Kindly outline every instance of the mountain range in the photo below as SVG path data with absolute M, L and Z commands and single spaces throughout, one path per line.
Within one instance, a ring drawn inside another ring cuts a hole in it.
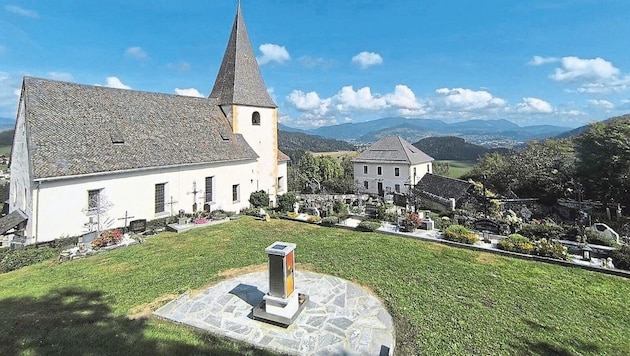
M 366 143 L 373 142 L 386 135 L 398 135 L 410 142 L 417 142 L 423 138 L 435 136 L 453 136 L 463 138 L 472 143 L 484 143 L 506 141 L 518 144 L 533 139 L 541 139 L 556 136 L 571 130 L 571 128 L 558 126 L 548 125 L 520 126 L 510 121 L 502 119 L 496 120 L 471 120 L 453 123 L 447 123 L 441 120 L 425 119 L 414 119 L 399 117 L 389 117 L 380 119 L 358 123 L 348 123 L 305 130 L 292 128 L 285 125 L 279 124 L 279 130 L 298 132 L 329 138 L 360 143 Z

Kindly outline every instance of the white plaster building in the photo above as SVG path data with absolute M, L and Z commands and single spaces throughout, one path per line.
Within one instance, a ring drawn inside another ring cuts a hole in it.
M 416 185 L 426 173 L 432 173 L 432 162 L 435 160 L 399 136 L 385 136 L 365 150 L 353 160 L 354 176 L 355 182 L 364 189 L 365 193 L 376 194 L 391 192 L 407 193 L 410 187 Z
M 287 156 L 277 149 L 277 107 L 267 92 L 254 55 L 239 4 L 225 54 L 212 91 L 207 99 L 76 84 L 29 77 L 24 78 L 17 115 L 15 135 L 10 164 L 11 172 L 9 211 L 20 209 L 28 218 L 25 233 L 26 243 L 42 242 L 62 237 L 80 235 L 90 230 L 90 220 L 109 228 L 124 226 L 124 216 L 150 220 L 175 214 L 181 209 L 189 213 L 196 209 L 238 211 L 249 206 L 248 198 L 253 191 L 265 190 L 273 205 L 287 189 Z

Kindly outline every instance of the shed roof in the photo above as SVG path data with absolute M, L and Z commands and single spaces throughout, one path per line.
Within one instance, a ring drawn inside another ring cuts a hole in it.
M 428 173 L 423 176 L 413 190 L 417 193 L 429 197 L 433 197 L 433 196 L 445 199 L 455 198 L 456 201 L 465 196 L 472 185 L 470 182 L 458 179 Z

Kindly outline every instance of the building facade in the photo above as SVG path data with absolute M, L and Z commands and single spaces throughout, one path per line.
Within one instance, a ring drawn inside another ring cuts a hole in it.
M 353 160 L 354 180 L 362 192 L 381 195 L 395 192 L 407 194 L 412 187 L 416 185 L 425 174 L 432 173 L 432 162 L 435 160 L 399 136 L 385 136 L 372 145 L 361 153 Z
M 239 4 L 223 60 L 212 91 L 207 99 L 83 85 L 28 77 L 24 77 L 18 110 L 10 166 L 11 171 L 9 211 L 20 210 L 29 218 L 24 233 L 27 243 L 42 242 L 68 236 L 76 236 L 97 229 L 120 227 L 132 219 L 153 219 L 174 215 L 181 210 L 188 212 L 220 209 L 237 212 L 249 206 L 250 193 L 261 190 L 268 192 L 272 205 L 287 188 L 287 157 L 277 147 L 277 107 L 267 92 L 256 61 Z

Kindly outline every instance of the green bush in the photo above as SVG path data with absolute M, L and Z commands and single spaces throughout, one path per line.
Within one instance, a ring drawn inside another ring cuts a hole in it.
M 444 234 L 444 239 L 451 241 L 468 244 L 475 244 L 480 238 L 474 233 L 472 231 L 461 225 L 451 225 L 445 229 Z
M 381 221 L 365 220 L 359 223 L 357 227 L 358 230 L 372 232 L 378 230 L 381 226 Z
M 278 196 L 277 206 L 277 210 L 281 212 L 286 212 L 293 211 L 293 206 L 296 201 L 297 203 L 297 198 L 294 193 L 289 192 L 282 195 Z
M 330 226 L 337 224 L 339 221 L 339 217 L 335 216 L 327 216 L 322 219 L 322 224 Z
M 548 223 L 534 224 L 527 224 L 523 225 L 521 229 L 520 234 L 528 238 L 533 241 L 541 239 L 558 239 L 562 238 L 565 234 L 565 230 L 563 227 L 556 224 L 546 222 Z
M 619 269 L 630 270 L 630 246 L 626 245 L 622 245 L 619 249 L 612 251 L 610 257 L 612 258 L 614 266 Z
M 588 243 L 593 244 L 613 247 L 619 246 L 617 242 L 614 238 L 600 234 L 599 234 L 595 232 L 590 229 L 585 229 L 585 233 L 587 240 Z
M 258 217 L 259 215 L 260 209 L 258 208 L 248 208 L 240 210 L 240 214 L 245 215 Z
M 565 246 L 558 242 L 551 241 L 546 239 L 541 239 L 534 242 L 534 254 L 540 256 L 544 257 L 548 257 L 561 260 L 568 260 L 569 256 L 567 250 Z
M 534 250 L 534 246 L 530 240 L 526 237 L 519 234 L 510 234 L 506 239 L 501 239 L 498 243 L 498 248 L 507 251 L 527 254 L 531 254 Z
M 39 248 L 15 249 L 3 249 L 0 253 L 0 273 L 6 273 L 23 267 L 41 262 L 59 254 L 59 249 L 44 247 Z
M 258 190 L 260 191 L 252 192 L 250 195 L 249 202 L 253 208 L 259 208 L 261 207 L 265 208 L 269 206 L 269 195 L 263 190 Z

